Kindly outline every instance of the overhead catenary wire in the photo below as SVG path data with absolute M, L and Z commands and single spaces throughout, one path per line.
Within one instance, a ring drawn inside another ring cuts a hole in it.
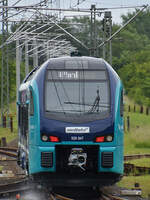
M 43 33 L 53 28 L 55 26 L 52 26 L 47 29 L 39 33 L 35 33 L 37 34 L 32 38 L 28 39 L 28 43 L 30 41 L 36 40 L 36 37 L 42 33 Z M 21 46 L 25 44 L 25 42 L 22 44 L 18 46 Z
M 99 48 L 104 45 L 105 45 L 105 43 L 109 42 L 111 40 L 119 33 L 130 23 L 135 19 L 135 17 L 139 15 L 142 11 L 148 7 L 150 6 L 148 5 L 145 6 L 144 4 L 144 7 L 140 10 L 132 17 L 131 18 L 130 20 L 129 20 L 123 25 L 113 34 L 106 40 L 99 45 L 98 44 L 98 48 Z
M 46 23 L 40 26 L 38 22 L 36 22 L 36 16 L 41 16 L 41 21 L 45 21 L 45 16 L 40 13 L 36 10 L 32 16 L 28 16 L 30 17 L 27 22 L 25 22 L 19 26 L 15 32 L 11 34 L 6 43 L 5 44 L 3 43 L 2 45 L 8 44 L 12 42 L 18 41 L 18 42 L 15 49 L 19 49 L 18 59 L 19 61 L 17 62 L 21 62 L 20 57 L 22 60 L 22 53 L 26 42 L 29 43 L 30 47 L 31 51 L 32 51 L 37 50 L 36 52 L 33 52 L 33 54 L 29 56 L 35 56 L 34 53 L 36 54 L 36 57 L 33 58 L 33 62 L 35 65 L 35 59 L 37 62 L 37 55 L 39 54 L 39 58 L 46 55 L 46 50 L 54 57 L 61 56 L 62 54 L 67 55 L 69 55 L 71 50 L 75 49 L 71 44 L 70 42 L 65 42 L 64 40 L 60 41 L 51 34 L 49 33 L 49 36 L 50 40 L 54 39 L 55 44 L 50 46 L 50 49 L 45 49 L 45 51 L 40 52 L 41 48 L 42 50 L 46 47 L 44 45 L 44 48 L 42 47 L 44 44 L 48 39 L 48 34 L 47 34 L 51 28 L 52 29 L 55 26 L 57 22 L 53 23 L 54 20 L 51 21 L 53 22 L 49 22 L 49 17 L 46 17 Z M 35 45 L 38 45 L 36 46 L 30 45 L 34 40 L 39 40 Z M 63 31 L 63 34 L 60 34 L 56 33 L 56 36 L 59 37 L 63 36 L 65 34 Z M 35 19 L 35 24 L 31 22 L 28 22 L 34 17 Z M 39 43 L 41 41 L 40 48 L 38 49 Z M 41 45 L 42 44 L 42 41 L 39 39 L 42 38 L 41 40 L 43 40 L 43 45 Z M 33 49 L 35 46 L 35 49 L 33 50 L 32 47 Z M 11 48 L 11 52 L 12 54 L 12 49 Z M 14 54 L 16 52 L 14 51 L 13 51 Z M 30 36 L 33 35 L 33 37 Z M 43 60 L 46 58 L 42 59 Z M 27 34 L 27 38 L 26 36 Z
M 27 31 L 31 29 L 31 27 L 28 28 L 29 29 L 24 29 L 29 25 L 27 23 L 26 26 L 25 26 L 20 30 L 17 32 L 16 33 L 13 38 L 10 39 L 12 40 L 9 39 L 5 42 L 10 43 L 13 41 L 15 41 L 15 40 L 20 38 L 21 35 L 22 37 L 22 32 L 26 30 Z M 32 27 L 33 29 L 36 25 L 35 23 Z
M 12 34 L 9 39 L 8 38 L 7 43 L 10 43 L 16 40 L 17 39 L 21 39 L 23 40 L 26 34 L 31 34 L 35 32 L 36 35 L 36 30 L 37 29 L 33 29 L 35 25 L 32 26 L 33 31 L 32 29 L 31 31 L 30 26 L 29 29 L 25 29 L 28 27 L 28 23 L 32 17 L 23 25 L 22 26 L 21 28 L 19 27 L 18 31 L 15 32 L 13 36 Z M 56 22 L 52 19 L 50 19 L 52 21 L 49 23 L 54 24 L 55 22 L 55 25 L 65 33 L 71 37 L 79 43 L 85 48 L 88 50 L 90 49 L 84 44 L 72 35 L 62 27 Z M 41 40 L 37 37 L 39 36 L 43 37 L 44 36 L 42 32 L 38 33 L 37 33 L 38 35 L 33 37 L 33 39 Z M 33 9 L 36 9 L 36 11 L 33 16 L 34 16 L 38 13 L 40 13 L 41 17 L 42 15 L 44 16 L 44 14 L 38 11 L 37 10 L 38 7 Z M 111 8 L 97 8 L 97 10 L 100 10 L 109 9 Z M 80 11 L 81 10 L 82 12 L 82 9 L 76 9 L 76 11 Z M 33 8 L 33 4 L 32 6 L 28 6 L 28 8 Z M 24 45 L 24 43 L 22 43 L 21 42 L 20 47 Z M 128 6 L 124 7 L 122 7 L 120 8 L 129 8 L 129 6 L 127 7 Z M 115 7 L 114 9 L 119 9 L 120 7 Z M 140 6 L 133 6 L 134 8 L 137 7 L 142 7 Z M 47 22 L 49 19 L 46 15 Z M 31 41 L 29 37 L 28 42 L 32 41 L 32 39 Z M 83 9 L 84 11 L 86 10 L 87 12 L 87 9 Z M 44 9 L 46 8 L 42 8 L 40 9 Z M 53 10 L 57 10 L 59 9 L 55 9 Z M 24 5 L 23 8 L 25 8 Z M 46 1 L 41 1 L 44 2 Z M 41 28 L 36 28 L 39 29 Z M 43 41 L 44 43 L 44 38 Z M 14 5 L 13 7 L 15 7 Z M 131 6 L 130 8 L 132 8 Z M 90 11 L 89 9 L 88 11 Z M 44 19 L 44 17 L 42 18 Z M 46 24 L 45 26 L 47 26 Z M 24 34 L 23 32 L 24 30 Z M 44 25 L 43 26 L 44 28 Z M 29 32 L 31 33 L 28 33 Z M 32 49 L 31 50 L 32 52 Z
M 55 52 L 56 49 L 61 51 L 71 48 L 75 50 L 77 48 L 73 48 L 70 43 L 66 41 L 66 44 L 64 41 L 60 40 L 58 41 L 57 42 L 57 43 L 53 45 L 52 44 L 49 48 L 47 47 L 43 48 L 40 52 L 39 50 L 40 56 L 41 56 L 45 55 L 45 51 L 43 54 L 40 53 L 46 50 L 49 50 L 50 54 L 51 52 Z M 64 48 L 60 48 L 63 47 L 64 46 Z M 33 55 L 32 53 L 31 57 Z
M 71 0 L 70 3 L 70 7 L 72 8 L 78 6 L 84 2 L 85 1 L 87 0 L 82 0 L 80 3 L 80 0 L 78 0 L 78 1 L 75 5 L 71 6 Z
M 29 8 L 30 9 L 31 8 L 32 9 L 33 8 L 33 5 L 28 7 L 26 6 L 20 6 L 19 8 L 21 7 L 21 8 Z M 113 8 L 98 8 L 96 10 L 103 10 L 103 9 L 113 9 Z M 84 46 L 85 48 L 88 49 L 87 47 L 85 47 L 85 45 L 82 43 L 82 46 Z M 134 6 L 134 7 L 141 7 L 141 6 Z M 119 9 L 120 7 L 116 7 L 116 9 Z M 124 8 L 129 8 L 129 7 L 124 7 Z M 34 7 L 34 9 L 37 9 L 37 7 L 36 8 Z M 77 11 L 80 11 L 78 8 Z M 35 5 L 39 5 L 39 3 Z M 45 9 L 45 8 L 41 8 L 41 9 Z M 45 2 L 45 1 L 42 1 L 42 2 Z M 14 8 L 15 6 L 12 6 Z M 49 9 L 49 8 L 46 8 L 46 9 Z M 123 8 L 122 6 L 121 8 Z M 85 11 L 83 10 L 83 11 Z M 131 7 L 130 7 L 131 8 Z M 115 9 L 115 8 L 114 9 Z M 56 9 L 57 10 L 57 9 Z M 73 10 L 74 11 L 74 10 Z M 75 38 L 74 38 L 75 39 Z M 79 42 L 79 41 L 78 41 Z
M 13 40 L 19 39 L 18 38 L 23 40 L 24 39 L 25 40 L 26 39 L 25 35 L 27 34 L 32 35 L 30 34 L 35 34 L 30 31 L 29 32 L 30 27 L 29 30 L 28 28 L 29 34 L 28 32 L 24 32 L 24 33 L 19 30 L 18 32 L 20 32 L 16 34 L 13 38 Z M 37 39 L 37 35 L 35 31 L 35 28 L 34 30 L 32 25 L 33 32 L 35 32 L 36 40 L 40 40 L 39 41 L 43 39 L 40 39 L 40 37 L 42 37 L 44 33 L 41 34 L 41 32 L 37 34 L 39 35 L 39 39 Z M 20 47 L 24 45 L 24 43 L 22 43 L 18 46 Z M 27 23 L 25 27 L 28 27 Z M 22 30 L 21 28 L 22 31 L 23 29 L 28 30 L 24 28 L 24 26 Z M 56 34 L 59 35 L 63 35 L 61 34 Z M 48 29 L 44 30 L 47 31 L 47 30 Z M 33 51 L 33 49 L 30 50 Z M 46 36 L 46 34 L 44 35 Z M 33 38 L 35 38 L 34 36 Z M 44 38 L 46 39 L 48 38 Z M 42 40 L 44 41 L 44 39 Z M 35 48 L 36 50 L 36 47 Z
M 42 27 L 46 26 L 50 24 L 52 24 L 54 23 L 50 23 L 48 20 L 47 23 L 41 27 L 39 28 L 44 28 Z M 29 28 L 33 29 L 33 26 L 37 26 L 37 23 L 33 25 L 31 28 L 31 26 L 27 29 L 25 30 L 28 31 L 31 29 Z M 23 29 L 19 30 L 19 33 L 23 31 L 26 27 L 24 25 Z M 34 15 L 38 14 L 36 13 L 38 12 L 34 13 Z M 27 22 L 26 25 L 27 26 L 28 26 Z M 29 21 L 30 20 L 26 21 L 29 22 Z M 33 31 L 35 31 L 34 29 Z M 33 18 L 33 15 L 32 16 Z M 38 28 L 37 27 L 37 29 L 38 29 Z M 17 35 L 17 37 L 18 37 L 18 36 Z
M 4 46 L 8 43 L 10 43 L 8 41 L 13 38 L 13 36 L 17 34 L 17 32 L 21 31 L 25 28 L 25 24 L 28 24 L 26 23 L 29 21 L 25 22 L 17 28 L 15 32 L 10 35 L 10 37 L 5 41 L 7 42 L 4 42 L 1 46 L 0 44 L 0 48 L 2 48 Z M 33 17 L 35 14 L 35 12 L 33 15 L 29 17 L 29 19 Z
M 36 24 L 32 25 L 34 26 L 28 26 L 30 25 L 26 23 L 23 24 L 25 25 L 26 24 L 26 26 L 25 26 L 21 25 L 22 29 L 20 30 L 19 28 L 18 31 L 14 32 L 16 33 L 12 35 L 15 37 L 11 38 L 11 39 L 11 41 L 9 37 L 8 40 L 5 42 L 9 43 L 13 41 L 12 40 L 20 39 L 19 38 L 19 37 L 22 31 L 26 30 L 26 32 L 29 31 L 31 32 L 29 33 L 33 33 L 33 32 L 46 26 L 50 24 L 49 23 L 45 24 L 41 27 L 39 27 L 35 29 L 32 29 L 38 25 Z M 38 35 L 47 31 L 51 29 L 51 27 L 52 29 L 54 25 L 50 27 L 49 27 L 45 30 L 42 32 L 36 33 L 36 36 L 38 36 Z M 32 40 L 32 38 L 29 39 Z M 27 29 L 25 28 L 28 27 Z M 31 29 L 32 31 L 29 30 Z
M 42 3 L 45 3 L 45 1 L 41 1 L 40 3 L 30 5 L 32 8 L 34 5 L 35 10 L 36 8 L 36 7 L 40 6 L 38 5 L 42 6 Z M 10 8 L 7 9 L 8 12 L 12 6 L 13 7 L 16 7 L 14 6 L 22 0 L 17 0 L 19 1 L 15 3 L 11 6 L 0 6 L 0 8 L 3 7 L 3 8 L 7 7 L 11 7 Z M 15 14 L 13 15 L 17 15 L 20 14 L 20 13 L 25 11 L 26 13 L 27 9 L 23 9 L 25 10 L 20 10 L 22 11 L 18 12 Z M 7 16 L 7 17 L 2 20 L 5 20 L 9 18 L 13 16 Z M 1 17 L 2 13 L 2 11 L 0 14 Z
M 61 12 L 59 11 L 70 12 L 82 12 L 85 13 L 83 12 L 87 13 L 86 12 L 90 13 L 91 11 L 90 7 L 89 9 L 80 9 L 82 8 L 74 9 L 65 9 L 57 8 L 39 7 L 35 7 L 35 4 L 33 7 L 33 5 L 31 6 L 0 6 L 0 8 L 12 9 L 17 10 L 23 9 L 28 10 L 40 10 L 41 12 L 41 10 L 45 11 L 43 10 L 48 11 L 57 11 Z M 99 10 L 103 11 L 105 10 L 120 9 L 135 8 L 140 8 L 146 5 L 142 5 L 140 6 L 132 6 L 112 7 L 96 8 L 97 12 L 96 10 L 95 13 L 99 13 Z
M 23 0 L 19 0 L 12 5 L 13 6 L 14 6 L 21 1 Z M 3 10 L 0 14 L 0 17 L 3 13 Z M 4 11 L 7 12 L 9 10 Z M 4 1 L 0 2 L 1 3 Z M 5 21 L 5 18 L 4 19 Z
M 62 33 L 61 35 L 57 36 L 53 39 L 46 41 L 47 42 L 52 42 L 53 41 L 57 42 L 58 44 L 59 40 L 56 41 L 56 39 L 57 39 L 63 35 Z M 28 51 L 27 53 L 29 53 L 39 48 L 40 47 L 42 47 L 43 43 L 41 43 L 41 44 Z M 46 50 L 47 48 L 48 47 L 44 48 L 38 52 L 40 53 Z M 31 57 L 34 53 L 30 55 Z
M 6 42 L 1 45 L 0 48 L 1 48 L 10 42 L 7 41 L 10 40 L 11 37 L 12 39 L 13 35 L 15 35 L 17 31 L 21 29 L 23 26 L 23 29 L 26 22 L 25 22 L 12 34 L 11 35 L 7 40 Z M 47 1 L 48 0 L 43 0 L 45 1 L 40 1 L 42 2 L 35 4 L 33 4 L 31 5 L 35 7 L 41 5 Z M 6 20 L 10 17 L 13 17 L 11 16 L 7 16 L 7 17 L 2 20 L 2 21 L 5 20 Z M 14 4 L 13 5 L 13 6 L 20 2 L 20 0 L 19 0 Z M 32 14 L 30 18 L 34 17 L 32 16 L 35 15 L 35 11 L 33 15 Z M 16 15 L 20 14 L 21 12 L 18 13 L 13 15 L 13 16 Z M 27 9 L 23 10 L 26 11 L 26 10 Z
M 77 38 L 67 31 L 62 27 L 54 21 L 52 19 L 48 19 L 52 22 L 59 28 L 69 36 L 72 38 L 82 46 L 86 49 L 89 50 L 89 48 L 79 40 Z M 39 12 L 40 14 L 40 11 L 38 11 Z M 47 15 L 46 17 L 48 18 Z M 41 14 L 42 14 L 43 13 L 41 13 Z

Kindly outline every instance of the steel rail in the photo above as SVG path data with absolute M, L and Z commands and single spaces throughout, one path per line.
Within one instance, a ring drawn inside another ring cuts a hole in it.
M 17 153 L 7 151 L 3 150 L 0 150 L 0 154 L 6 155 L 10 157 L 17 158 Z
M 150 158 L 150 154 L 135 154 L 133 155 L 125 155 L 124 157 L 124 161 L 132 160 L 137 159 L 146 158 Z
M 124 175 L 128 176 L 129 175 L 139 175 L 137 176 L 145 174 L 150 174 L 150 167 L 145 167 L 137 166 L 133 164 L 129 163 L 125 163 L 124 166 Z
M 1 195 L 6 194 L 14 193 L 15 192 L 29 190 L 33 190 L 31 189 L 35 186 L 31 184 L 26 184 L 28 180 L 29 179 L 24 178 L 24 179 L 18 181 L 12 182 L 14 183 L 4 184 L 0 184 L 0 193 Z
M 103 191 L 101 191 L 101 195 L 100 200 L 127 200 L 127 199 L 122 197 L 113 195 Z
M 72 200 L 74 199 L 70 198 L 57 194 L 51 194 L 50 198 L 51 196 L 51 200 Z
M 16 147 L 0 147 L 0 150 L 10 151 L 15 152 L 17 152 L 18 148 Z

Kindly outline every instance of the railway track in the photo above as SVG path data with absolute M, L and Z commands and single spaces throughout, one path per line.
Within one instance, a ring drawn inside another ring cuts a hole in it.
M 17 152 L 18 148 L 17 150 L 17 147 L 0 147 L 0 150 L 10 151 L 13 152 Z
M 131 175 L 137 176 L 146 174 L 150 174 L 150 167 L 143 167 L 137 166 L 133 164 L 127 163 L 125 163 L 124 166 L 124 175 L 128 176 Z
M 12 183 L 6 184 L 0 184 L 0 194 L 1 196 L 5 194 L 10 194 L 20 191 L 27 190 L 31 188 L 32 189 L 31 185 L 27 184 L 28 179 L 21 179 L 23 180 L 16 181 Z
M 87 199 L 94 200 L 124 200 L 128 199 L 125 197 L 130 196 L 135 197 L 136 200 L 139 199 L 136 197 L 140 197 L 140 200 L 142 200 L 141 196 L 141 192 L 137 190 L 135 192 L 132 190 L 126 190 L 124 191 L 120 188 L 116 186 L 107 187 L 94 189 L 92 188 L 73 188 L 72 192 L 70 188 L 66 188 L 65 192 L 63 187 L 60 193 L 60 190 L 49 188 L 45 188 L 42 186 L 38 185 L 32 181 L 26 178 L 22 179 L 23 180 L 12 182 L 14 183 L 8 184 L 0 185 L 0 200 L 4 196 L 11 197 L 17 194 L 21 197 L 20 199 L 28 200 L 30 199 L 35 200 L 39 199 L 46 200 L 89 200 Z M 37 198 L 37 196 L 41 196 L 41 198 Z M 26 196 L 26 193 L 28 193 L 28 196 Z
M 120 196 L 120 195 L 119 193 L 117 197 L 117 195 L 113 195 L 108 192 L 106 192 L 100 191 L 98 195 L 100 197 L 94 198 L 96 197 L 90 198 L 88 199 L 92 200 L 127 200 L 127 196 L 130 199 L 129 197 L 135 198 L 137 200 L 139 196 L 139 199 L 142 200 L 141 195 L 141 191 L 135 190 L 137 191 L 133 190 L 126 190 L 125 194 L 123 195 L 125 196 Z M 88 198 L 87 197 L 83 198 L 85 197 L 81 198 L 83 197 L 79 198 L 69 198 L 55 193 L 53 194 L 54 193 L 50 194 L 50 199 L 48 200 L 87 200 Z
M 52 194 L 54 193 L 50 194 L 50 200 L 74 200 L 74 199 L 63 196 L 58 194 Z
M 150 174 L 150 167 L 145 167 L 137 166 L 133 164 L 129 163 L 125 163 L 124 166 L 124 175 L 128 176 L 131 175 L 140 176 L 138 175 Z M 134 155 L 128 155 L 124 156 L 124 161 L 128 161 L 136 159 L 149 158 L 150 158 L 150 154 L 136 154 Z
M 10 194 L 10 195 L 15 193 L 25 191 L 32 190 L 34 184 L 25 184 L 28 183 L 28 179 L 25 178 L 21 180 L 10 184 L 0 185 L 0 195 Z M 140 167 L 129 163 L 126 163 L 124 164 L 125 172 L 124 174 L 128 176 L 129 175 L 142 175 L 146 173 L 149 173 L 150 175 L 150 168 L 146 167 Z M 125 200 L 125 198 L 117 195 L 112 195 L 106 192 L 100 191 L 99 195 L 98 197 L 90 198 L 90 200 Z M 62 195 L 58 193 L 54 192 L 50 192 L 49 194 L 49 198 L 48 199 L 46 198 L 45 200 L 78 200 L 78 198 L 72 198 L 67 196 L 69 195 Z M 17 148 L 9 148 L 5 147 L 1 148 L 0 149 L 0 154 L 9 156 L 15 158 L 17 157 Z M 136 159 L 146 158 L 150 158 L 150 154 L 145 154 L 143 155 L 129 155 L 124 157 L 125 162 L 126 161 Z M 87 198 L 82 198 L 85 199 L 89 199 Z M 128 192 L 130 193 L 134 192 L 132 191 L 133 192 Z M 17 160 L 15 159 L 14 159 L 15 161 Z M 8 161 L 7 159 L 6 161 Z
M 124 157 L 124 161 L 127 161 L 137 159 L 146 158 L 150 158 L 150 154 L 135 154 L 133 155 L 125 155 Z
M 13 147 L 0 147 L 0 154 L 14 158 L 17 158 L 17 148 Z
M 127 200 L 125 198 L 111 195 L 110 194 L 106 194 L 102 193 L 100 199 L 98 200 Z

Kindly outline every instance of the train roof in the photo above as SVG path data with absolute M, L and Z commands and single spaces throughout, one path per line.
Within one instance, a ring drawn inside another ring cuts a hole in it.
M 114 76 L 118 79 L 119 78 L 117 74 L 113 69 L 105 60 L 101 58 L 89 57 L 85 56 L 77 57 L 71 57 L 67 56 L 69 57 L 50 58 L 39 67 L 36 68 L 32 70 L 24 80 L 23 83 L 24 83 L 32 79 L 36 74 L 40 74 L 42 69 L 42 71 L 46 69 L 51 69 L 55 70 L 60 69 L 60 70 L 64 69 L 69 70 L 67 69 L 74 70 L 95 70 L 108 70 Z
M 101 58 L 97 58 L 91 57 L 81 56 L 83 57 L 67 57 L 53 58 L 48 60 L 47 65 L 47 69 L 81 69 L 106 69 L 106 65 L 105 61 Z

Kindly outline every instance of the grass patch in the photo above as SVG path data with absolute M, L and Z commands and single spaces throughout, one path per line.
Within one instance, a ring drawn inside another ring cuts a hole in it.
M 147 116 L 146 114 L 135 113 L 131 112 L 125 112 L 125 123 L 126 121 L 127 116 L 131 117 L 130 118 L 130 122 L 131 128 L 130 126 L 131 130 L 135 129 L 137 130 L 145 126 L 149 126 L 150 115 Z
M 131 109 L 131 112 L 128 112 L 128 107 L 126 104 L 126 109 L 124 117 L 125 126 L 124 145 L 124 154 L 126 155 L 137 154 L 141 154 L 150 153 L 150 115 L 142 114 L 139 111 L 139 107 L 138 105 L 137 112 L 133 112 L 133 109 Z M 148 197 L 148 194 L 150 194 L 150 175 L 144 175 L 142 176 L 133 176 L 123 177 L 123 179 L 117 184 L 121 187 L 123 187 L 131 189 L 133 188 L 135 183 L 137 182 L 139 183 L 142 190 L 143 196 L 144 197 Z M 150 167 L 150 159 L 146 158 L 142 158 L 144 159 L 138 159 L 130 161 L 127 162 L 133 164 L 137 166 L 146 167 Z M 129 116 L 130 120 L 130 131 L 127 131 L 127 116 Z M 128 102 L 132 107 L 133 108 L 134 103 L 127 99 L 126 98 L 126 102 Z
M 142 142 L 135 144 L 135 148 L 150 148 L 150 143 L 148 142 Z
M 146 153 L 150 153 L 150 119 L 150 115 L 148 116 L 144 114 L 136 113 L 128 113 L 126 112 L 124 117 L 125 127 L 125 135 L 124 142 L 125 146 L 124 151 L 125 149 L 125 154 L 131 154 Z M 130 131 L 128 132 L 126 127 L 127 121 L 127 116 L 131 117 L 130 118 Z
M 8 143 L 13 140 L 13 139 L 17 137 L 17 132 L 15 129 L 13 133 L 11 132 L 9 128 L 0 128 L 0 140 L 2 137 L 6 137 L 7 143 Z
M 13 119 L 13 132 L 11 132 L 10 128 L 4 128 L 0 127 L 0 140 L 2 137 L 6 137 L 7 139 L 7 143 L 8 143 L 13 140 L 13 139 L 17 137 L 18 133 L 17 125 L 16 112 L 16 103 L 12 103 L 11 105 L 10 103 L 10 115 Z

